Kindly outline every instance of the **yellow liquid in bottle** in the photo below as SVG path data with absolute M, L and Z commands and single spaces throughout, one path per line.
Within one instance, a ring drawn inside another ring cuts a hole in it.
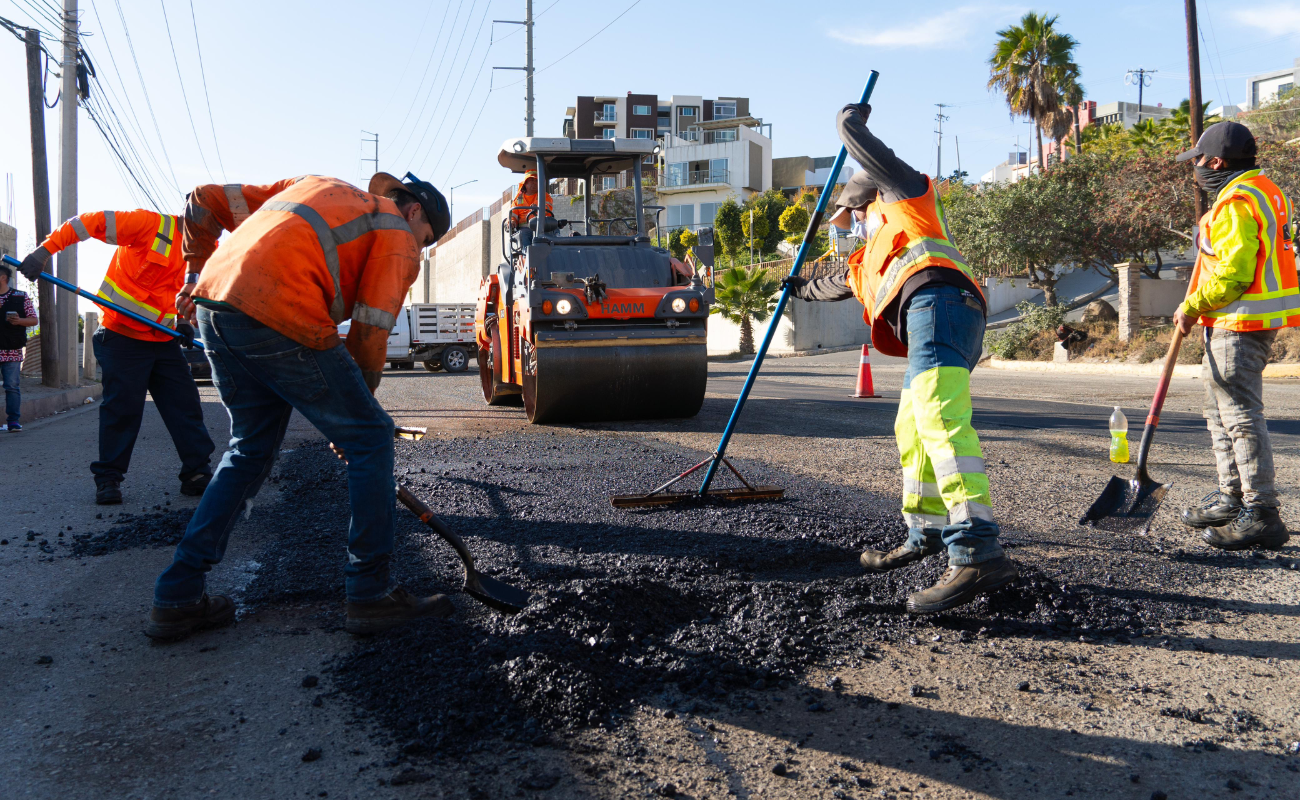
M 1110 458 L 1113 462 L 1120 463 L 1129 463 L 1129 450 L 1126 432 L 1112 432 L 1112 438 L 1110 450 Z

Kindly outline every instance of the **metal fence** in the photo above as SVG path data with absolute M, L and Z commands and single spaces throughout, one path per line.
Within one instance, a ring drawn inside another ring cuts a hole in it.
M 675 172 L 670 171 L 665 174 L 663 185 L 667 187 L 675 187 L 693 185 L 723 184 L 730 184 L 729 169 L 708 169 L 685 172 Z

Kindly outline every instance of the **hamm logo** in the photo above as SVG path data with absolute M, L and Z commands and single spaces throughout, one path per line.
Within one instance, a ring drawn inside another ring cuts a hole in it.
M 601 302 L 601 309 L 603 314 L 631 314 L 635 313 L 640 314 L 644 313 L 644 302 L 628 303 L 609 303 Z

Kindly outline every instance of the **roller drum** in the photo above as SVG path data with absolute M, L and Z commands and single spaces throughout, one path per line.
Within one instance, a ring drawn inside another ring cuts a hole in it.
M 702 407 L 707 381 L 707 348 L 705 344 L 669 344 L 641 345 L 628 343 L 602 346 L 543 346 L 532 351 L 535 368 L 525 370 L 523 389 L 525 410 L 531 423 L 604 421 L 693 417 Z

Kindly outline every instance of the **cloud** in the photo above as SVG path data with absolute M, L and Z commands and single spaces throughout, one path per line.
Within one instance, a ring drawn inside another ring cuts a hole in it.
M 958 44 L 964 41 L 972 31 L 987 31 L 990 17 L 1000 18 L 1012 13 L 1020 13 L 1021 9 L 1002 6 L 992 7 L 981 4 L 963 6 L 913 22 L 882 28 L 860 28 L 830 31 L 830 37 L 853 44 L 863 46 L 898 48 L 933 48 Z
M 1280 4 L 1261 8 L 1240 9 L 1231 13 L 1235 21 L 1246 26 L 1258 28 L 1275 35 L 1286 34 L 1300 34 L 1300 6 L 1288 4 Z

